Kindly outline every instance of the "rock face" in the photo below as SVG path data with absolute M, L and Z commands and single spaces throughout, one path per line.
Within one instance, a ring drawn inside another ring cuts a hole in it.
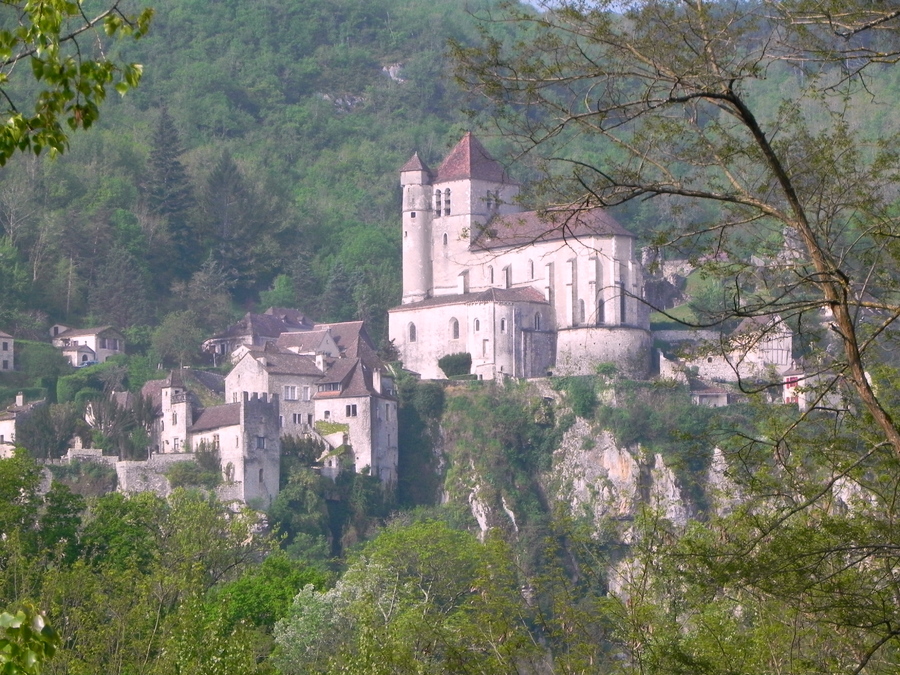
M 649 455 L 639 448 L 629 449 L 618 447 L 609 432 L 594 433 L 585 420 L 579 418 L 566 434 L 560 447 L 554 455 L 553 469 L 549 480 L 554 497 L 567 503 L 573 516 L 588 516 L 597 521 L 604 518 L 627 520 L 632 518 L 641 504 L 658 509 L 663 516 L 677 526 L 684 526 L 689 516 L 689 509 L 684 500 L 677 479 L 660 454 Z

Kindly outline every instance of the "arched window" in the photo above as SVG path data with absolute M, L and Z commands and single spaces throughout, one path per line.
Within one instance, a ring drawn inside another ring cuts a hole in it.
M 417 337 L 417 333 L 416 328 L 414 323 L 410 323 L 408 329 L 408 338 L 409 342 L 416 342 Z
M 445 233 L 442 236 L 442 242 L 444 246 L 447 246 L 448 244 L 448 235 L 449 234 Z
M 534 316 L 534 329 L 537 330 L 541 330 L 541 315 L 538 311 Z
M 597 295 L 597 308 L 596 321 L 597 325 L 601 325 L 605 323 L 605 303 L 602 291 Z
M 439 189 L 435 191 L 434 198 L 434 208 L 435 216 L 441 216 L 441 198 L 442 194 Z
M 450 321 L 450 327 L 451 339 L 455 340 L 459 339 L 459 323 L 457 319 L 453 318 Z
M 480 331 L 480 321 L 479 319 L 475 319 L 474 322 L 474 331 L 476 332 Z
M 451 211 L 450 204 L 450 190 L 451 189 L 447 188 L 444 193 L 444 215 L 450 215 Z

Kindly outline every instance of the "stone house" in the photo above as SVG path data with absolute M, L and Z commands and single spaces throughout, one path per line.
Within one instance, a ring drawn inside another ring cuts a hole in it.
M 283 436 L 314 436 L 326 443 L 330 449 L 325 460 L 328 475 L 335 475 L 341 466 L 334 451 L 349 446 L 353 455 L 339 459 L 341 465 L 352 464 L 356 471 L 368 471 L 389 485 L 396 482 L 398 437 L 397 402 L 392 379 L 378 356 L 362 321 L 329 324 L 316 324 L 312 331 L 283 333 L 276 341 L 263 349 L 249 350 L 238 362 L 226 378 L 226 400 L 233 401 L 250 392 L 260 395 L 280 395 L 281 432 Z
M 71 328 L 57 323 L 51 329 L 51 339 L 53 346 L 59 348 L 73 367 L 77 367 L 93 361 L 102 363 L 112 356 L 125 353 L 125 339 L 123 334 L 111 326 L 81 329 Z
M 590 374 L 600 362 L 615 362 L 623 373 L 641 378 L 649 372 L 651 344 L 641 265 L 636 258 L 635 237 L 603 210 L 560 209 L 523 212 L 515 205 L 519 188 L 472 134 L 467 133 L 434 173 L 415 154 L 400 171 L 402 202 L 403 303 L 389 311 L 389 333 L 406 367 L 430 379 L 445 377 L 436 363 L 442 355 L 467 351 L 472 357 L 472 372 L 480 378 L 544 376 L 550 370 L 558 374 Z
M 306 331 L 312 330 L 314 324 L 303 312 L 293 309 L 272 307 L 262 314 L 248 313 L 238 321 L 230 326 L 224 331 L 204 341 L 202 345 L 202 350 L 213 355 L 214 360 L 221 362 L 223 358 L 229 356 L 235 364 L 247 350 L 256 347 L 263 347 L 268 343 L 276 341 L 279 335 L 285 332 Z
M 15 369 L 14 348 L 14 340 L 12 336 L 0 330 L 0 371 L 11 371 Z
M 228 494 L 247 503 L 267 507 L 278 494 L 280 477 L 279 395 L 243 393 L 238 401 L 204 408 L 185 386 L 179 371 L 172 371 L 166 380 L 148 384 L 141 392 L 152 399 L 159 412 L 151 433 L 151 453 L 170 454 L 183 454 L 187 460 L 200 449 L 218 453 L 223 479 L 229 487 Z
M 43 400 L 26 403 L 23 392 L 19 392 L 16 396 L 15 403 L 0 412 L 0 458 L 10 457 L 15 447 L 17 427 L 31 414 L 36 407 L 45 404 Z

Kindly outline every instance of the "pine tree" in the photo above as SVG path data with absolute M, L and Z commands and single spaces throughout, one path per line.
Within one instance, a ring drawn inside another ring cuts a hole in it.
M 184 279 L 195 269 L 197 260 L 201 258 L 202 241 L 192 216 L 195 199 L 191 180 L 179 158 L 182 153 L 179 136 L 173 121 L 166 108 L 163 108 L 151 140 L 152 146 L 148 162 L 148 173 L 144 189 L 150 214 L 165 219 L 174 251 L 174 272 Z

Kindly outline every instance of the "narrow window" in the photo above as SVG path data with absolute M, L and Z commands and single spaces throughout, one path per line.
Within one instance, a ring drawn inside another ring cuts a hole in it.
M 585 303 L 583 299 L 579 299 L 579 324 L 585 324 Z
M 330 411 L 326 410 L 325 412 L 324 410 L 324 418 L 325 420 L 329 420 L 330 418 Z
M 7 342 L 3 342 L 2 345 L 2 350 L 4 351 L 8 351 L 8 344 Z
M 284 417 L 280 415 L 279 416 L 279 425 L 278 423 L 279 428 L 284 428 Z
M 312 426 L 313 424 L 313 415 L 311 414 L 307 414 L 307 424 L 308 426 Z
M 446 188 L 444 195 L 444 215 L 450 215 L 451 211 L 450 202 L 450 188 Z
M 482 340 L 482 357 L 486 357 L 488 352 L 488 341 L 489 340 L 486 339 Z
M 177 420 L 177 412 L 173 412 L 172 415 L 172 423 L 173 425 L 177 425 L 178 421 Z
M 541 316 L 539 312 L 534 315 L 534 329 L 537 330 L 541 330 Z
M 258 481 L 261 485 L 264 481 L 264 475 L 263 470 L 261 467 L 258 472 Z
M 173 451 L 175 452 L 179 452 L 181 443 L 180 438 L 176 437 L 173 440 Z
M 450 323 L 451 331 L 451 339 L 455 340 L 459 339 L 459 323 L 457 319 L 453 318 Z
M 237 392 L 233 392 L 232 399 L 233 397 L 233 402 L 238 402 L 238 396 Z
M 3 360 L 2 365 L 2 369 L 4 370 L 8 370 L 9 368 L 9 364 L 8 360 Z
M 474 323 L 474 329 L 475 333 L 480 331 L 480 320 L 475 318 Z
M 534 279 L 534 264 L 532 260 L 528 260 L 528 275 L 529 279 Z
M 605 303 L 602 294 L 598 294 L 597 301 L 597 325 L 601 325 L 605 323 Z
M 507 322 L 505 318 L 501 318 L 500 323 L 500 332 L 502 333 L 506 333 L 507 327 Z
M 434 208 L 435 216 L 441 216 L 441 198 L 442 194 L 439 189 L 435 191 L 434 200 L 435 200 L 434 204 Z
M 220 447 L 220 438 L 218 434 L 214 434 L 213 437 L 213 450 L 218 451 Z
M 492 266 L 488 266 L 487 271 L 488 283 L 493 285 L 494 281 L 494 271 Z
M 447 246 L 448 244 L 448 237 L 447 233 L 444 233 L 442 236 L 442 240 L 443 246 Z
M 415 325 L 416 324 L 410 323 L 408 328 L 409 342 L 416 342 L 417 338 L 417 333 Z
M 386 403 L 385 406 L 385 417 L 386 421 L 390 421 L 390 404 Z
M 259 449 L 265 449 L 266 447 L 266 437 L 264 436 L 257 436 L 256 439 L 256 448 Z

